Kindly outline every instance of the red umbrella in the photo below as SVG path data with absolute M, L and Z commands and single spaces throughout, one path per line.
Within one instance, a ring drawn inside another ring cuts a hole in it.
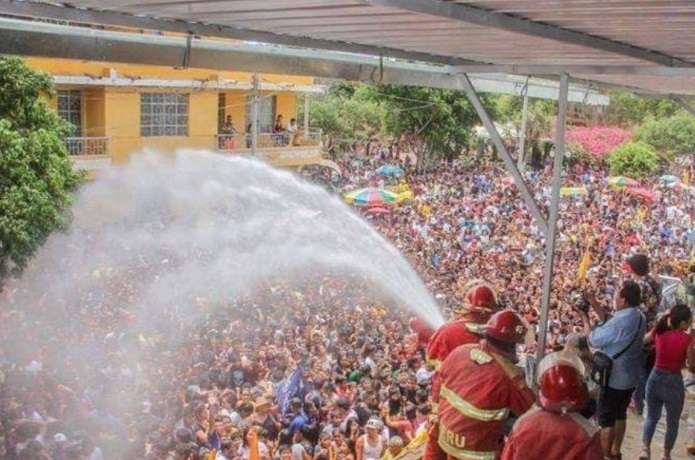
M 631 194 L 646 201 L 656 201 L 656 195 L 651 191 L 647 189 L 643 188 L 628 188 L 627 191 Z

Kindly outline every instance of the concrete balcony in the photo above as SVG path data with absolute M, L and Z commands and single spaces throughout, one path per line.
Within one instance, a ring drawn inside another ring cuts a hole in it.
M 217 150 L 222 153 L 248 155 L 276 166 L 302 166 L 312 164 L 318 164 L 322 161 L 321 150 L 322 145 L 321 138 L 321 130 L 311 128 L 306 134 L 302 132 L 294 133 L 258 133 L 255 155 L 253 154 L 252 143 L 252 138 L 250 134 L 222 134 L 217 136 Z
M 73 161 L 74 166 L 79 169 L 83 169 L 88 171 L 109 169 L 111 166 L 111 157 L 109 151 L 109 137 L 71 137 L 65 139 L 66 144 L 70 157 Z

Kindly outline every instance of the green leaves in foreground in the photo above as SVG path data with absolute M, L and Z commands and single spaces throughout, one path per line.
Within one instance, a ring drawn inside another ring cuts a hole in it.
M 73 171 L 63 139 L 71 127 L 47 106 L 45 98 L 54 94 L 51 77 L 30 68 L 21 59 L 0 57 L 0 152 L 0 285 L 9 274 L 18 275 L 52 232 L 65 226 L 69 221 L 69 211 L 72 200 L 72 193 L 81 182 L 84 174 Z

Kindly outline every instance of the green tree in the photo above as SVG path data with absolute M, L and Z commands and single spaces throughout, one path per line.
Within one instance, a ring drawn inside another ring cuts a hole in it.
M 639 142 L 628 142 L 616 148 L 608 155 L 607 160 L 612 174 L 617 175 L 624 175 L 634 178 L 639 178 L 647 176 L 655 172 L 659 164 L 659 156 L 649 144 L 637 141 Z
M 0 286 L 7 276 L 20 274 L 37 250 L 54 230 L 64 227 L 69 221 L 69 211 L 73 192 L 82 180 L 83 174 L 73 170 L 63 139 L 71 130 L 71 126 L 48 107 L 45 97 L 55 94 L 50 76 L 29 68 L 21 59 L 0 57 L 0 161 Z
M 689 114 L 683 113 L 674 116 L 662 119 L 651 119 L 638 129 L 635 136 L 636 140 L 643 141 L 655 148 L 658 152 L 673 156 L 676 155 L 695 153 L 695 119 Z
M 677 103 L 671 100 L 642 98 L 623 91 L 613 91 L 609 93 L 610 99 L 610 104 L 607 109 L 606 120 L 607 124 L 626 126 L 636 126 L 641 124 L 652 118 L 660 119 L 672 116 L 682 112 Z
M 526 128 L 525 157 L 528 158 L 528 150 L 542 151 L 541 140 L 547 139 L 551 136 L 553 120 L 557 113 L 557 106 L 555 101 L 551 100 L 529 98 L 528 105 L 528 112 Z M 521 132 L 523 105 L 523 97 L 507 95 L 501 95 L 496 97 L 496 104 L 499 122 L 506 125 L 507 124 L 512 125 L 517 132 Z
M 387 110 L 386 127 L 388 132 L 398 139 L 407 139 L 409 146 L 418 158 L 418 165 L 427 167 L 433 159 L 440 158 L 449 160 L 458 156 L 469 143 L 473 127 L 481 121 L 463 91 L 391 85 L 364 85 L 364 91 L 369 94 L 371 99 L 377 102 Z M 483 95 L 481 99 L 493 118 L 496 114 L 496 109 L 489 96 Z
M 366 140 L 373 137 L 382 135 L 384 131 L 384 121 L 386 117 L 385 108 L 370 98 L 363 85 L 355 85 L 343 83 L 337 83 L 332 85 L 328 93 L 322 97 L 311 101 L 310 108 L 310 125 L 321 128 L 326 136 L 331 140 L 330 144 L 336 145 L 338 140 Z

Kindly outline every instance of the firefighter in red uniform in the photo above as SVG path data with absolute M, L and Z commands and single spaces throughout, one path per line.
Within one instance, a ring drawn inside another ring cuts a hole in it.
M 439 413 L 439 427 L 438 440 L 440 448 L 445 452 L 449 460 L 498 460 L 502 449 L 505 423 L 511 416 L 518 417 L 527 411 L 535 402 L 535 395 L 526 385 L 523 372 L 517 366 L 516 345 L 524 342 L 527 329 L 522 319 L 511 310 L 505 310 L 492 315 L 485 328 L 484 337 L 479 344 L 459 346 L 440 366 Z
M 588 391 L 582 377 L 583 365 L 576 357 L 562 353 L 554 353 L 543 359 L 539 366 L 540 391 L 538 401 L 540 406 L 529 411 L 516 422 L 502 454 L 502 460 L 531 460 L 544 459 L 583 460 L 603 460 L 604 456 L 600 441 L 599 429 L 595 424 L 578 413 L 588 398 Z
M 442 460 L 446 459 L 446 454 L 438 445 L 438 425 L 439 371 L 441 364 L 453 350 L 462 345 L 469 344 L 478 344 L 483 335 L 485 325 L 496 308 L 496 301 L 494 291 L 484 281 L 474 281 L 465 286 L 458 282 L 458 292 L 464 294 L 461 318 L 445 324 L 432 336 L 427 349 L 427 361 L 435 370 L 432 380 L 432 386 L 430 398 L 432 406 L 430 418 L 430 437 L 424 456 L 424 460 Z

